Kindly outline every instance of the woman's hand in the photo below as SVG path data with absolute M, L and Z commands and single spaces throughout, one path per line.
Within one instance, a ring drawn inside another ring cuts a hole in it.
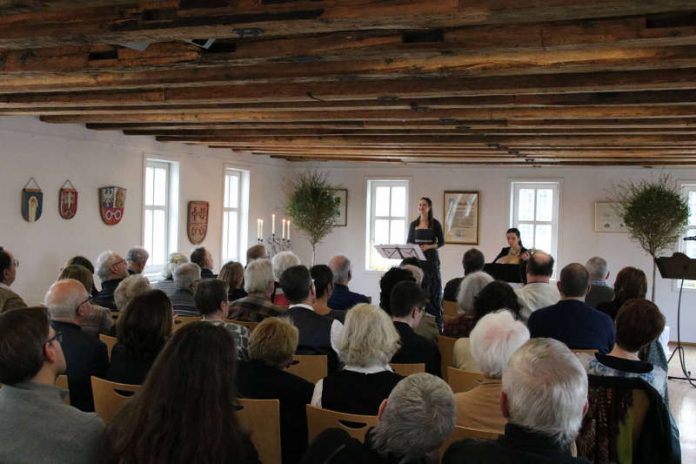
M 529 252 L 525 252 L 521 254 L 520 257 L 521 260 L 526 261 L 530 258 L 530 256 Z
M 422 251 L 426 251 L 428 250 L 437 248 L 437 245 L 435 244 L 421 244 L 419 245 Z

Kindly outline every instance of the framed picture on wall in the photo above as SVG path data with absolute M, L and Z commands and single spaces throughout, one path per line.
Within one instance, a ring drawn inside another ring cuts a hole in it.
M 348 193 L 348 189 L 332 189 L 335 196 L 339 198 L 339 214 L 336 219 L 335 224 L 337 226 L 347 226 L 347 211 Z
M 478 244 L 479 240 L 479 218 L 480 196 L 479 191 L 445 191 L 444 196 L 443 232 L 446 244 Z
M 613 233 L 629 233 L 621 217 L 619 207 L 619 203 L 615 202 L 601 201 L 603 202 L 595 202 L 595 225 L 594 232 Z

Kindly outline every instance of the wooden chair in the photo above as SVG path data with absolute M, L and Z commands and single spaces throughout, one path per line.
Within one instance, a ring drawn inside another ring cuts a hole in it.
M 231 319 L 227 319 L 227 321 L 245 327 L 251 332 L 254 330 L 259 323 L 258 322 L 244 321 L 237 320 Z
M 281 464 L 281 445 L 279 399 L 238 399 L 239 403 L 237 415 L 242 426 L 250 432 L 250 437 L 259 454 L 260 461 L 264 464 Z
M 438 345 L 441 356 L 442 365 L 441 370 L 444 380 L 447 380 L 447 371 L 448 367 L 453 366 L 453 354 L 454 346 L 458 338 L 448 337 L 440 335 L 438 338 Z
M 307 414 L 308 432 L 309 444 L 313 441 L 316 436 L 326 429 L 331 428 L 339 428 L 347 432 L 350 436 L 364 442 L 365 435 L 369 429 L 377 424 L 378 420 L 377 416 L 371 416 L 343 413 L 326 409 L 318 408 L 311 405 L 307 405 Z
M 295 354 L 293 357 L 293 364 L 286 368 L 287 371 L 312 383 L 316 383 L 318 380 L 322 379 L 328 375 L 328 364 L 327 355 L 301 355 Z
M 496 440 L 500 435 L 498 432 L 487 430 L 474 429 L 460 426 L 456 426 L 454 431 L 448 436 L 439 449 L 440 461 L 448 448 L 454 443 L 461 440 L 469 438 L 484 440 Z
M 174 331 L 176 331 L 187 325 L 191 323 L 198 322 L 201 320 L 201 316 L 176 316 L 174 323 Z
M 390 363 L 390 365 L 394 371 L 396 373 L 405 377 L 412 374 L 421 373 L 425 372 L 425 363 Z
M 111 353 L 113 348 L 119 340 L 115 337 L 103 334 L 99 334 L 99 340 L 106 344 L 109 359 L 111 359 Z
M 456 301 L 451 301 L 443 300 L 442 303 L 443 314 L 443 318 L 447 321 L 454 319 L 459 317 L 458 309 L 458 305 Z
M 91 376 L 91 384 L 94 398 L 95 412 L 108 424 L 120 409 L 124 403 L 136 393 L 142 387 L 139 385 L 134 385 L 122 384 L 113 382 L 93 376 Z
M 471 390 L 480 384 L 484 377 L 483 373 L 460 370 L 453 367 L 448 367 L 447 381 L 454 393 L 465 392 Z
M 67 375 L 63 374 L 58 376 L 57 377 L 55 383 L 56 386 L 62 388 L 66 390 L 68 390 L 68 395 L 64 398 L 64 402 L 69 405 L 71 404 L 70 400 L 69 387 Z

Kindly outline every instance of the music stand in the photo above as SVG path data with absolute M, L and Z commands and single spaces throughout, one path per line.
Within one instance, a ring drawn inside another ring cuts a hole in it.
M 523 282 L 522 275 L 522 266 L 519 264 L 511 264 L 489 263 L 484 265 L 484 269 L 483 270 L 497 280 L 501 280 L 510 283 L 519 283 Z
M 386 244 L 384 245 L 376 245 L 374 246 L 381 256 L 387 259 L 402 259 L 414 257 L 422 261 L 426 260 L 425 256 L 420 248 L 420 246 L 415 244 Z
M 680 336 L 680 317 L 682 293 L 684 280 L 696 280 L 696 259 L 691 259 L 683 253 L 676 252 L 670 257 L 664 257 L 656 258 L 655 262 L 662 278 L 681 280 L 679 291 L 677 318 L 677 345 L 675 349 L 668 360 L 668 365 L 677 352 L 684 377 L 678 377 L 668 376 L 669 379 L 687 380 L 696 389 L 696 385 L 691 377 L 690 371 L 688 371 L 686 364 L 684 347 L 682 346 Z

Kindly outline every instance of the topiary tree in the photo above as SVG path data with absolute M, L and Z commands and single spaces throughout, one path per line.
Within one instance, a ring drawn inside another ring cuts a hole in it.
M 619 203 L 619 211 L 632 239 L 638 243 L 653 259 L 651 301 L 655 300 L 655 288 L 656 266 L 654 260 L 659 252 L 672 247 L 682 234 L 688 222 L 688 203 L 681 195 L 676 184 L 669 175 L 661 175 L 657 181 L 641 181 L 637 183 L 631 182 L 617 188 L 616 197 Z
M 334 192 L 335 187 L 328 183 L 326 174 L 318 171 L 307 171 L 294 178 L 287 186 L 287 196 L 286 211 L 296 227 L 304 232 L 312 246 L 312 265 L 315 261 L 317 244 L 332 231 L 335 226 L 335 220 L 339 213 L 339 199 Z

